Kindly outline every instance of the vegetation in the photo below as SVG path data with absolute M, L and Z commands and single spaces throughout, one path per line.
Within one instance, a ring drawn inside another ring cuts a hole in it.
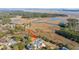
M 23 42 L 16 44 L 18 45 L 18 49 L 21 50 L 23 50 L 25 47 L 25 45 Z
M 43 40 L 47 42 L 49 42 L 53 44 L 57 44 L 57 43 L 52 41 L 52 40 L 47 39 L 47 37 L 43 36 L 45 37 L 42 37 Z
M 4 36 L 6 34 L 4 32 L 0 32 L 0 38 Z
M 40 13 L 28 12 L 18 11 L 14 11 L 16 12 L 9 12 L 10 15 L 20 15 L 24 17 L 22 18 L 29 18 L 42 17 L 49 17 L 62 16 L 66 16 L 68 15 L 60 14 L 52 14 L 44 13 Z
M 58 30 L 60 31 L 56 31 L 56 33 L 65 37 L 71 40 L 75 41 L 79 43 L 79 35 L 73 32 L 64 30 Z
M 69 30 L 76 31 L 78 29 L 76 28 L 78 24 L 77 25 L 78 20 L 74 18 L 70 18 L 66 20 L 68 20 L 68 26 Z
M 56 33 L 65 37 L 73 41 L 75 41 L 79 43 L 79 32 L 74 31 L 76 30 L 76 26 L 79 25 L 77 23 L 77 19 L 69 18 L 70 19 L 66 19 L 68 20 L 68 24 L 59 24 L 59 25 L 61 28 L 61 30 L 57 31 L 55 31 Z
M 15 32 L 23 31 L 24 29 L 25 28 L 20 25 L 16 25 L 14 31 L 15 29 Z
M 23 16 L 23 18 L 34 18 L 37 17 L 35 18 L 40 17 L 55 17 L 60 16 L 64 17 L 68 15 L 62 14 L 56 14 L 44 13 L 31 12 L 16 11 L 10 11 L 8 12 L 1 12 L 0 15 L 0 19 L 4 18 L 8 18 L 15 17 L 17 15 Z
M 10 18 L 2 18 L 2 24 L 7 24 L 11 22 Z
M 4 25 L 3 26 L 2 28 L 4 32 L 5 31 L 8 33 L 0 32 L 0 38 L 4 36 L 6 35 L 5 34 L 8 34 L 14 37 L 15 40 L 11 41 L 15 43 L 13 44 L 12 44 L 11 48 L 15 50 L 21 50 L 25 48 L 25 45 L 27 48 L 27 45 L 32 43 L 32 37 L 29 35 L 27 33 L 24 33 L 26 25 L 27 26 L 31 26 L 31 23 L 27 24 L 19 25 L 21 24 L 17 25 L 12 24 L 15 26 L 12 27 L 8 26 L 8 27 Z M 56 17 L 63 16 L 63 17 L 68 15 L 60 14 L 56 14 L 42 13 L 36 13 L 30 12 L 16 11 L 10 11 L 12 12 L 7 12 L 3 13 L 5 12 L 0 13 L 0 20 L 2 20 L 1 24 L 2 23 L 3 24 L 7 24 L 11 25 L 9 23 L 11 22 L 10 18 L 12 17 L 16 17 L 14 16 L 19 15 L 23 17 L 21 18 L 38 18 L 43 17 L 41 18 L 46 17 Z M 69 20 L 69 26 L 70 27 L 66 26 L 67 25 L 62 23 L 58 25 L 62 28 L 64 29 L 62 31 L 62 29 L 58 31 L 55 32 L 58 33 L 58 34 L 63 36 L 72 40 L 71 38 L 75 39 L 74 40 L 74 41 L 79 42 L 79 34 L 75 33 L 72 29 L 72 32 L 71 29 L 73 25 L 74 22 L 77 22 L 75 21 L 73 21 L 73 22 Z M 43 39 L 43 40 L 52 44 L 54 44 L 58 46 L 60 45 L 58 44 L 60 43 L 55 42 L 52 40 L 51 40 L 44 36 L 45 37 L 41 37 L 41 36 L 39 37 Z M 37 32 L 38 30 L 39 29 L 43 30 L 40 28 L 36 28 Z M 45 48 L 41 48 L 44 49 L 49 49 L 47 47 L 43 47 Z M 75 30 L 75 26 L 74 24 L 74 28 Z M 62 45 L 63 43 L 59 44 Z M 26 34 L 28 35 L 27 37 Z M 7 37 L 9 35 L 6 36 Z M 11 37 L 10 39 L 12 39 Z M 16 44 L 15 42 L 16 40 Z M 71 23 L 73 24 L 70 24 Z M 9 31 L 6 31 L 7 30 Z M 21 33 L 23 34 L 20 34 Z M 25 38 L 24 36 L 25 35 Z
M 67 24 L 61 23 L 57 25 L 60 26 L 62 28 L 68 27 L 65 25 Z

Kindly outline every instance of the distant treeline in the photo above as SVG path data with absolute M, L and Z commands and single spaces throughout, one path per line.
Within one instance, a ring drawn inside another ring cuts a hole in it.
M 48 13 L 41 13 L 33 12 L 29 12 L 17 11 L 12 11 L 10 12 L 0 12 L 0 20 L 1 18 L 10 17 L 15 17 L 17 15 L 23 16 L 23 18 L 29 18 L 42 17 L 57 17 L 61 16 L 62 17 L 66 17 L 68 15 L 62 14 L 54 14 L 50 13 L 52 14 Z

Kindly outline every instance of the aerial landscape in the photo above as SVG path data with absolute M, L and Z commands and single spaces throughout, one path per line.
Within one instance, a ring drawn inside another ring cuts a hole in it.
M 0 50 L 79 50 L 79 9 L 70 9 L 58 8 L 60 9 L 53 8 L 49 9 L 49 8 L 44 9 L 42 8 L 0 8 Z

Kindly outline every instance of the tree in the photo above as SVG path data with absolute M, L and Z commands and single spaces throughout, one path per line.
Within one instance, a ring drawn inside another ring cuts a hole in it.
M 0 38 L 4 36 L 5 34 L 6 33 L 0 32 Z
M 7 24 L 11 22 L 12 21 L 8 18 L 3 18 L 2 20 L 2 24 Z
M 66 20 L 68 20 L 68 23 L 69 29 L 75 31 L 76 29 L 76 27 L 78 24 L 77 25 L 78 19 L 70 18 Z

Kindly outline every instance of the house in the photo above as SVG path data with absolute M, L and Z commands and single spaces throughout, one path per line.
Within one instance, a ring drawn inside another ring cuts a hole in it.
M 33 44 L 35 48 L 33 49 L 40 49 L 46 46 L 41 38 L 37 38 L 33 43 Z
M 16 44 L 17 44 L 16 40 L 12 39 L 11 38 L 8 42 L 8 46 L 10 46 Z
M 41 49 L 44 47 L 46 47 L 46 46 L 41 38 L 37 38 L 36 40 L 31 43 L 30 43 L 24 47 L 27 49 L 30 50 L 36 49 L 34 50 Z

